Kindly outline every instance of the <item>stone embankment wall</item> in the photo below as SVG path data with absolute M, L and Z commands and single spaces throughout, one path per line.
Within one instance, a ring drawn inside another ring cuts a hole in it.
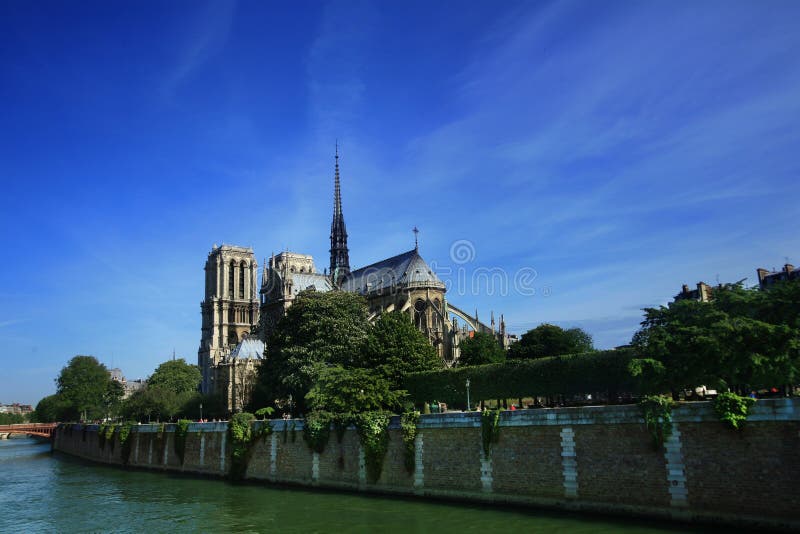
M 356 430 L 347 429 L 340 443 L 334 431 L 323 454 L 312 453 L 302 438 L 303 421 L 272 421 L 273 433 L 255 443 L 245 478 L 269 483 L 290 484 L 490 502 L 502 502 L 569 509 L 641 515 L 695 521 L 800 528 L 800 399 L 759 400 L 741 431 L 731 430 L 719 422 L 709 403 L 688 403 L 673 410 L 673 431 L 663 448 L 655 449 L 637 406 L 622 406 L 523 410 L 502 413 L 499 438 L 488 458 L 483 455 L 479 413 L 450 413 L 421 416 L 415 445 L 416 467 L 413 473 L 406 472 L 401 431 L 396 417 L 390 428 L 390 444 L 380 478 L 373 484 L 367 480 L 363 451 Z M 231 453 L 226 423 L 192 423 L 186 438 L 184 461 L 180 461 L 174 447 L 175 425 L 141 425 L 132 429 L 127 466 L 224 477 L 230 469 Z M 111 464 L 123 465 L 123 446 L 106 442 L 101 449 L 97 426 L 74 425 L 57 433 L 53 448 L 64 453 Z

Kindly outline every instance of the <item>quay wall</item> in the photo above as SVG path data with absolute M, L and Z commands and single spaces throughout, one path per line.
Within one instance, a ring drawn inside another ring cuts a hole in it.
M 800 399 L 760 400 L 752 409 L 744 428 L 736 432 L 720 423 L 709 403 L 683 403 L 673 411 L 673 431 L 662 448 L 655 448 L 636 405 L 506 411 L 501 414 L 499 437 L 488 458 L 484 457 L 479 413 L 447 413 L 420 416 L 415 445 L 416 468 L 410 474 L 404 466 L 404 447 L 398 418 L 394 418 L 389 430 L 390 441 L 381 476 L 375 483 L 368 481 L 362 447 L 355 428 L 347 429 L 339 443 L 335 431 L 321 455 L 311 451 L 302 438 L 303 420 L 269 421 L 274 431 L 254 444 L 244 478 L 269 484 L 283 484 L 483 502 L 493 502 L 608 513 L 657 517 L 684 521 L 800 529 L 800 405 Z M 94 461 L 131 467 L 224 477 L 231 467 L 231 448 L 225 422 L 190 424 L 182 463 L 175 449 L 175 425 L 137 425 L 131 430 L 128 453 L 115 439 L 101 444 L 97 425 L 60 427 L 53 439 L 54 450 Z

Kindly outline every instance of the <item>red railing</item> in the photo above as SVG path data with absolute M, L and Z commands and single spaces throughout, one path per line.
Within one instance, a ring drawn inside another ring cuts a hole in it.
M 29 424 L 0 425 L 0 434 L 25 434 L 43 437 L 51 438 L 54 431 L 58 424 L 59 423 L 31 423 Z

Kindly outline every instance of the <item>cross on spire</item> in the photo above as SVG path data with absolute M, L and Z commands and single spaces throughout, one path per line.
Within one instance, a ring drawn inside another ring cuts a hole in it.
M 415 250 L 419 251 L 418 250 L 418 235 L 420 231 L 417 227 L 416 225 L 412 230 L 415 235 Z

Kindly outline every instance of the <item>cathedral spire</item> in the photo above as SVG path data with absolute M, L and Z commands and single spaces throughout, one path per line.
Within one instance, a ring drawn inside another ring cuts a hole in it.
M 349 250 L 347 246 L 347 235 L 341 202 L 341 193 L 339 167 L 338 140 L 337 140 L 335 155 L 334 198 L 334 206 L 330 237 L 331 242 L 330 257 L 330 273 L 334 285 L 338 287 L 343 277 L 350 273 L 349 258 Z

